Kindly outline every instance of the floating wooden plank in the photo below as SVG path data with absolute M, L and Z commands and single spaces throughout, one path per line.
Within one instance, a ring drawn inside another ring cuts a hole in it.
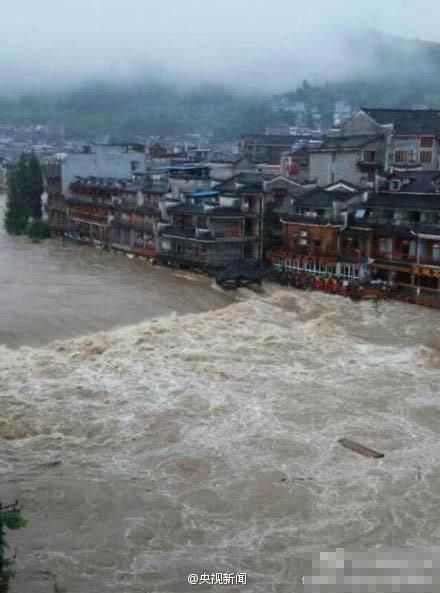
M 383 458 L 384 454 L 369 448 L 350 440 L 345 438 L 338 439 L 338 441 L 341 445 L 358 453 L 367 457 L 374 458 Z

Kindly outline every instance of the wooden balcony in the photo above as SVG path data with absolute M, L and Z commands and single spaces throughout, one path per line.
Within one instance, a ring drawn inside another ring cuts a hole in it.
M 352 252 L 346 252 L 346 250 L 343 250 L 339 252 L 338 256 L 338 260 L 349 263 L 359 263 L 362 261 L 367 259 L 367 258 L 366 254 L 363 254 L 359 252 L 356 253 Z
M 298 247 L 286 250 L 284 249 L 266 253 L 266 259 L 269 261 L 274 262 L 281 259 L 298 259 L 310 261 L 318 261 L 322 263 L 336 263 L 338 260 L 338 254 L 336 250 L 323 250 L 316 248 L 313 249 L 309 248 L 296 246 Z
M 370 255 L 371 258 L 375 259 L 392 261 L 401 262 L 415 263 L 417 260 L 417 256 L 397 251 L 387 251 L 373 250 Z

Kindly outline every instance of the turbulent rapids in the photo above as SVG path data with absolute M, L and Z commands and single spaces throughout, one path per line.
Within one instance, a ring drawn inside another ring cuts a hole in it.
M 188 573 L 231 571 L 248 572 L 247 592 L 298 592 L 304 553 L 341 547 L 357 550 L 377 546 L 428 546 L 440 543 L 440 528 L 437 520 L 440 487 L 439 402 L 440 368 L 439 312 L 395 303 L 382 303 L 377 311 L 370 302 L 355 304 L 340 297 L 268 287 L 263 295 L 242 294 L 239 301 L 214 312 L 159 318 L 139 325 L 35 348 L 24 347 L 14 351 L 2 346 L 0 362 L 2 405 L 0 424 L 2 500 L 18 498 L 30 525 L 10 539 L 18 547 L 17 574 L 11 590 L 16 593 L 181 592 L 195 589 L 186 583 Z M 385 453 L 385 459 L 369 460 L 339 446 L 339 437 L 351 438 Z

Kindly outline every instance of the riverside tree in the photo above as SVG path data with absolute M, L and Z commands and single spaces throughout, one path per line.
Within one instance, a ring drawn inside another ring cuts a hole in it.
M 30 218 L 38 222 L 42 217 L 42 202 L 41 198 L 43 191 L 43 181 L 41 168 L 38 159 L 33 153 L 32 155 L 22 155 L 8 177 L 8 193 L 4 223 L 8 233 L 13 234 L 21 234 L 25 232 Z
M 7 557 L 6 552 L 8 548 L 8 545 L 6 540 L 5 529 L 16 530 L 26 526 L 27 522 L 23 517 L 17 503 L 3 507 L 0 504 L 0 593 L 7 593 L 9 589 L 9 583 L 14 574 L 13 566 L 14 564 L 14 560 Z

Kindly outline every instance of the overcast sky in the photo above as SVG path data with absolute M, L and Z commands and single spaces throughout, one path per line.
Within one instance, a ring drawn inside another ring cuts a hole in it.
M 16 1 L 2 0 L 0 19 L 0 86 L 13 82 L 23 88 L 32 83 L 79 79 L 86 76 L 132 76 L 147 67 L 154 72 L 170 74 L 181 80 L 186 79 L 271 87 L 275 90 L 291 85 L 306 76 L 310 78 L 338 76 L 358 67 L 339 43 L 343 30 L 366 28 L 408 37 L 416 37 L 439 41 L 440 2 L 433 0 L 131 0 L 26 0 Z

